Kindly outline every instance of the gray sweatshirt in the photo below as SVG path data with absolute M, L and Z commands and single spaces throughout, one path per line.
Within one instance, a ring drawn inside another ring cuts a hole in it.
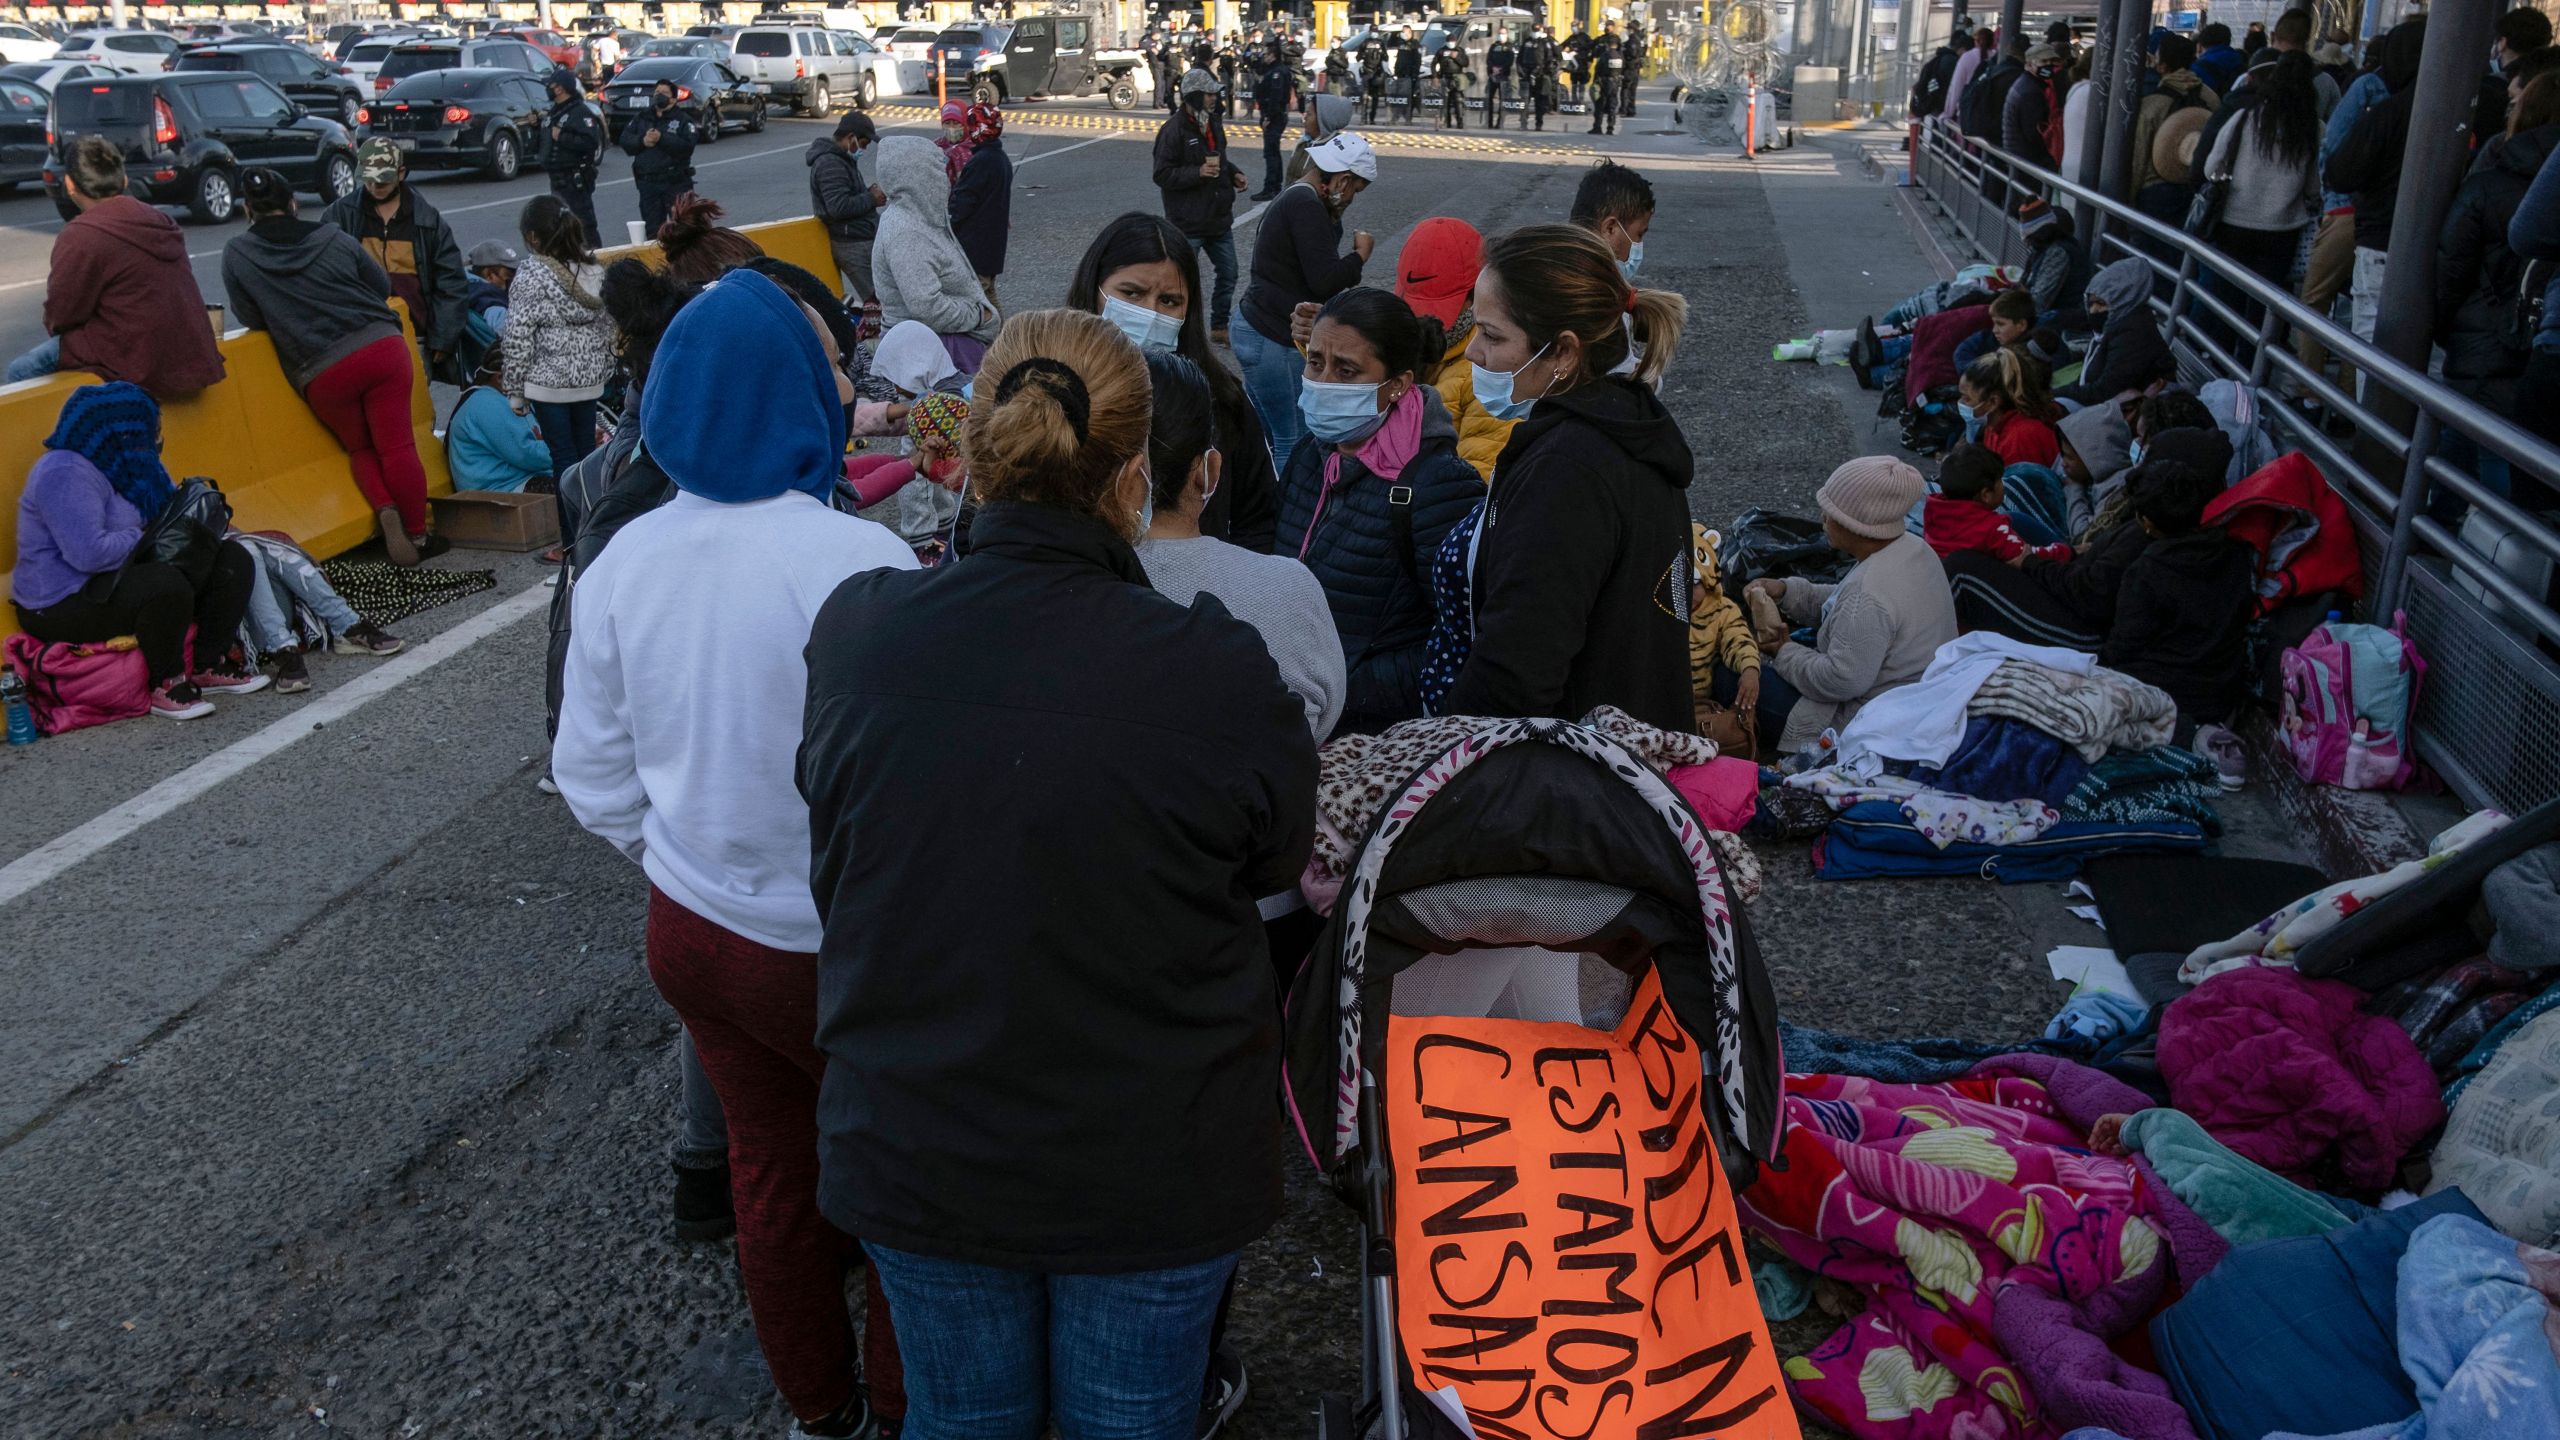
M 259 221 L 224 246 L 222 271 L 227 309 L 249 328 L 267 331 L 290 383 L 300 392 L 338 361 L 371 343 L 400 334 L 399 323 L 388 304 L 392 291 L 388 276 L 356 240 L 332 224 L 270 217 Z
M 1211 537 L 1142 540 L 1135 549 L 1152 585 L 1162 594 L 1189 606 L 1204 591 L 1218 599 L 1235 617 L 1259 631 L 1287 689 L 1301 701 L 1313 737 L 1321 744 L 1339 719 L 1347 696 L 1345 658 L 1322 586 L 1309 569 L 1291 557 L 1257 553 Z
M 1800 577 L 1787 578 L 1781 608 L 1791 625 L 1818 625 L 1815 647 L 1790 641 L 1768 658 L 1777 671 L 1802 696 L 1791 711 L 1778 748 L 1786 753 L 1809 747 L 1825 729 L 1846 725 L 1868 699 L 1921 677 L 1941 646 L 1958 634 L 1945 568 L 1922 538 L 1907 533 L 1859 563 L 1836 585 L 1815 584 Z

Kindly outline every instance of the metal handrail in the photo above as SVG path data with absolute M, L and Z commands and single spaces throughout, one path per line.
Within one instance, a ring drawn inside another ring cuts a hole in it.
M 2449 425 L 2481 449 L 2548 483 L 2560 480 L 2560 449 L 2425 374 L 2414 371 L 2207 243 L 2058 174 L 1962 138 L 1940 124 L 1922 125 L 1922 159 L 1944 166 L 1965 184 L 1975 203 L 1988 203 L 1986 180 L 2014 192 L 2066 197 L 2105 218 L 2095 243 L 2143 261 L 2172 284 L 2165 300 L 2155 291 L 2153 302 L 2169 322 L 2170 338 L 2211 359 L 2224 377 L 2263 387 L 2278 369 L 2401 461 L 2400 484 L 2387 484 L 2331 437 L 2286 406 L 2270 407 L 2270 417 L 2336 481 L 2387 521 L 2390 537 L 2377 581 L 2374 609 L 2385 615 L 2398 606 L 2414 541 L 2421 539 L 2489 593 L 2530 620 L 2546 639 L 2560 644 L 2560 615 L 2422 511 L 2430 483 L 2441 486 L 2505 524 L 2515 537 L 2560 564 L 2560 531 L 2432 453 L 2440 431 Z M 2413 409 L 2414 421 L 2407 435 L 2299 359 L 2283 341 L 2286 327 L 2302 332 Z M 2254 332 L 2255 359 L 2244 365 L 2191 318 L 2188 309 L 2201 303 L 2234 332 Z M 2259 321 L 2250 323 L 2196 282 L 2204 270 L 2263 308 Z M 1979 249 L 2002 255 L 1956 208 L 1932 187 L 1931 194 Z M 2123 232 L 2148 239 L 2180 259 L 2174 268 L 2123 238 Z M 1999 206 L 2004 241 L 2012 237 L 2011 204 Z

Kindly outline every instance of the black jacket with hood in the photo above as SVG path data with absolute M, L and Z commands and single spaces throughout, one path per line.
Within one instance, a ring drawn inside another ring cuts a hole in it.
M 2022 59 L 2004 54 L 1969 82 L 1961 98 L 1960 128 L 1967 138 L 1996 147 L 2001 144 L 2003 119 L 2010 89 L 2025 73 Z
M 2104 637 L 2112 635 L 2126 578 L 2154 542 L 2138 520 L 2128 517 L 2103 530 L 2068 561 L 2057 561 L 2029 553 L 2019 568 L 2076 618 L 2083 630 Z M 2188 464 L 2207 476 L 2226 474 L 2233 454 L 2230 440 L 2218 430 L 2193 428 L 2166 430 L 2154 436 L 2145 451 L 2145 460 L 2166 459 Z
M 1153 181 L 1161 192 L 1164 215 L 1186 238 L 1214 239 L 1232 232 L 1234 197 L 1239 193 L 1233 178 L 1243 173 L 1232 156 L 1221 118 L 1215 109 L 1201 110 L 1186 104 L 1181 111 L 1161 125 L 1153 143 Z M 1214 178 L 1202 176 L 1201 170 L 1213 154 L 1220 161 Z
M 337 361 L 372 343 L 401 334 L 399 324 L 388 303 L 392 292 L 389 277 L 356 240 L 333 224 L 276 217 L 259 220 L 224 246 L 222 272 L 229 311 L 249 328 L 267 331 L 289 382 L 300 392 Z
M 2365 110 L 2329 157 L 2322 176 L 2328 189 L 2349 194 L 2353 199 L 2355 240 L 2359 248 L 2387 249 L 2417 92 L 2416 81 L 2424 39 L 2424 21 L 2406 21 L 2382 39 L 2380 72 L 2389 96 Z
M 812 212 L 833 238 L 853 242 L 871 241 L 876 235 L 879 207 L 872 197 L 870 183 L 864 179 L 856 155 L 840 147 L 832 138 L 822 137 L 811 142 L 804 152 L 804 164 L 808 167 Z
M 1482 479 L 1456 451 L 1456 428 L 1435 390 L 1419 385 L 1412 393 L 1424 407 L 1419 450 L 1392 483 L 1349 456 L 1342 456 L 1334 485 L 1325 485 L 1326 460 L 1336 449 L 1305 435 L 1292 453 L 1279 485 L 1274 553 L 1299 559 L 1315 574 L 1323 589 L 1345 652 L 1348 687 L 1339 733 L 1372 731 L 1422 715 L 1421 672 L 1436 613 L 1427 578 L 1445 533 L 1486 497 Z
M 1474 636 L 1469 656 L 1442 707 L 1448 714 L 1579 719 L 1595 706 L 1610 704 L 1647 723 L 1676 731 L 1694 727 L 1688 652 L 1691 538 L 1687 496 L 1695 461 L 1678 425 L 1648 385 L 1604 377 L 1542 400 L 1513 429 L 1496 463 L 1477 542 L 1471 585 Z
M 2512 380 L 2523 372 L 2530 356 L 2531 334 L 2519 321 L 2526 262 L 2508 247 L 2508 233 L 2513 216 L 2548 156 L 2560 145 L 2560 123 L 2515 134 L 2490 137 L 2453 201 L 2438 243 L 2436 312 L 2447 380 L 2475 394 L 2497 386 L 2491 402 L 2503 412 L 2512 410 Z
M 2112 623 L 2099 653 L 2101 663 L 2169 693 L 2186 719 L 2198 723 L 2226 723 L 2246 697 L 2247 630 L 2254 603 L 2255 556 L 2253 550 L 2217 524 L 2182 536 L 2153 540 L 2123 574 Z
M 1189 1265 L 1237 1251 L 1269 1227 L 1282 1206 L 1280 1002 L 1255 901 L 1295 882 L 1313 843 L 1317 773 L 1313 738 L 1260 637 L 1207 595 L 1187 607 L 1153 591 L 1128 541 L 1096 519 L 1047 507 L 995 502 L 979 510 L 969 557 L 938 569 L 864 572 L 839 587 L 814 621 L 798 786 L 810 809 L 814 894 L 822 920 L 817 1041 L 828 1057 L 819 1100 L 820 1208 L 840 1228 L 903 1251 L 1009 1269 L 1109 1274 Z

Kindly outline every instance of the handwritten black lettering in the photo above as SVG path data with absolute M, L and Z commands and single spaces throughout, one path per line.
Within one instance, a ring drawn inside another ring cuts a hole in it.
M 1422 1225 L 1423 1235 L 1436 1236 L 1525 1228 L 1529 1222 L 1523 1213 L 1512 1211 L 1480 1216 L 1473 1212 L 1519 1186 L 1516 1166 L 1448 1166 L 1416 1168 L 1415 1179 L 1418 1185 L 1451 1184 L 1474 1184 L 1480 1187 L 1425 1218 Z
M 1489 1303 L 1504 1286 L 1509 1268 L 1516 1258 L 1527 1275 L 1534 1275 L 1534 1262 L 1529 1250 L 1522 1242 L 1515 1240 L 1506 1243 L 1498 1262 L 1495 1277 L 1481 1294 L 1471 1299 L 1462 1299 L 1453 1294 L 1441 1278 L 1440 1269 L 1445 1261 L 1465 1258 L 1465 1248 L 1456 1242 L 1445 1243 L 1433 1249 L 1428 1262 L 1429 1274 L 1435 1289 L 1443 1302 L 1460 1310 L 1472 1310 Z
M 1637 1440 L 1675 1440 L 1679 1437 L 1715 1434 L 1756 1413 L 1777 1396 L 1774 1388 L 1766 1387 L 1731 1408 L 1702 1417 L 1700 1412 L 1717 1401 L 1723 1391 L 1730 1386 L 1754 1348 L 1754 1336 L 1748 1330 L 1682 1359 L 1646 1372 L 1645 1381 L 1649 1388 L 1664 1386 L 1712 1365 L 1718 1367 L 1704 1388 L 1656 1418 L 1642 1423 L 1636 1431 Z

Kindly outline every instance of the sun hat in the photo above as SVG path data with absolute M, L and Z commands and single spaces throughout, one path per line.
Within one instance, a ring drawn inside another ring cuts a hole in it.
M 1908 513 L 1926 494 L 1926 484 L 1914 467 L 1890 456 L 1859 456 L 1841 464 L 1821 486 L 1815 498 L 1823 514 L 1851 533 L 1870 539 L 1889 540 L 1905 533 Z
M 1463 309 L 1482 266 L 1483 237 L 1472 225 L 1453 217 L 1439 216 L 1423 220 L 1408 236 L 1399 254 L 1394 291 L 1417 314 L 1433 318 L 1445 327 L 1453 324 Z
M 1351 173 L 1365 181 L 1374 182 L 1378 173 L 1374 153 L 1366 139 L 1355 132 L 1345 131 L 1309 148 L 1307 153 L 1311 162 L 1316 168 L 1329 174 Z
M 2184 185 L 2193 182 L 2195 157 L 2200 136 L 2212 113 L 2200 107 L 2192 107 L 2174 112 L 2159 123 L 2150 156 L 2152 165 L 2162 180 L 2172 184 Z

